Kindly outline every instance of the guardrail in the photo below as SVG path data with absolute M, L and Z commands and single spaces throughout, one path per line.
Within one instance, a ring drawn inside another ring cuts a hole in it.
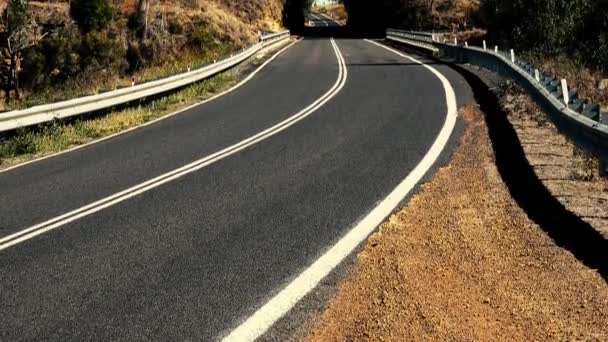
M 237 54 L 209 65 L 183 73 L 165 78 L 99 94 L 77 98 L 65 101 L 31 107 L 26 109 L 0 113 L 0 132 L 3 132 L 56 120 L 85 114 L 123 105 L 150 97 L 160 95 L 168 92 L 202 80 L 227 70 L 243 62 L 262 49 L 286 39 L 290 36 L 289 30 L 262 36 L 259 42 Z
M 519 60 L 512 49 L 507 53 L 496 48 L 488 49 L 484 41 L 484 47 L 462 46 L 456 40 L 451 44 L 439 42 L 436 36 L 431 33 L 412 32 L 389 29 L 386 34 L 387 40 L 410 45 L 431 53 L 439 57 L 452 59 L 459 63 L 468 63 L 479 66 L 497 73 L 503 77 L 509 78 L 515 81 L 528 91 L 559 130 L 568 136 L 576 145 L 598 157 L 600 161 L 600 171 L 603 176 L 608 176 L 608 113 L 602 112 L 600 106 L 580 97 L 575 90 L 568 90 L 567 83 L 549 74 L 539 70 L 529 63 Z

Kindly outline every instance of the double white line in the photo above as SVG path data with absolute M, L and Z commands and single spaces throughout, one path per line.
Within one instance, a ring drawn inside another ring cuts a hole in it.
M 220 151 L 179 168 L 100 200 L 67 213 L 0 239 L 0 251 L 38 236 L 63 226 L 69 223 L 97 212 L 122 202 L 172 181 L 199 170 L 241 151 L 282 131 L 302 120 L 310 115 L 320 108 L 339 93 L 344 86 L 348 73 L 344 59 L 335 41 L 331 38 L 331 43 L 337 58 L 339 67 L 338 78 L 332 87 L 322 96 L 307 107 L 283 121 L 238 143 L 228 147 Z

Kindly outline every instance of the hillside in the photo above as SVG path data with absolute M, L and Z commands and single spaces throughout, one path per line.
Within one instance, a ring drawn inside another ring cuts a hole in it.
M 276 31 L 281 28 L 282 0 L 173 0 L 148 0 L 148 7 L 141 15 L 137 15 L 138 0 L 75 0 L 69 1 L 29 1 L 21 12 L 23 16 L 34 18 L 40 38 L 34 44 L 20 52 L 17 61 L 19 93 L 10 90 L 12 101 L 6 109 L 63 99 L 110 89 L 130 84 L 132 80 L 138 82 L 167 75 L 210 62 L 216 55 L 220 57 L 256 42 L 260 32 Z M 103 13 L 109 5 L 109 16 L 94 18 L 102 24 L 92 29 L 84 26 L 85 18 L 79 22 L 70 15 L 70 7 L 80 4 L 86 11 L 95 8 L 91 13 Z M 5 52 L 3 72 L 8 72 L 11 60 L 7 56 L 6 46 L 0 46 Z M 6 98 L 9 86 L 5 81 L 0 97 Z M 6 18 L 3 18 L 0 30 L 8 34 Z M 1 0 L 0 7 L 4 13 L 7 6 L 7 0 Z

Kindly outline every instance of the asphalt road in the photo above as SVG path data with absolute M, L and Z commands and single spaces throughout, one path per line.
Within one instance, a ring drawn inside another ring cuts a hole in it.
M 318 13 L 314 12 L 310 13 L 310 18 L 311 26 L 316 27 L 335 27 L 333 28 L 340 26 L 340 24 L 329 17 L 325 15 Z
M 285 130 L 242 151 L 182 177 L 36 237 L 0 251 L 0 340 L 213 340 L 226 335 L 318 258 L 406 177 L 427 152 L 446 119 L 445 90 L 429 70 L 360 39 L 336 40 L 346 62 L 349 76 L 343 89 L 319 110 Z M 241 141 L 293 115 L 315 101 L 332 87 L 339 75 L 338 60 L 328 39 L 305 39 L 284 52 L 245 85 L 230 94 L 170 118 L 100 143 L 0 174 L 0 238 L 55 217 L 175 169 Z M 461 99 L 467 95 L 456 75 L 447 73 Z

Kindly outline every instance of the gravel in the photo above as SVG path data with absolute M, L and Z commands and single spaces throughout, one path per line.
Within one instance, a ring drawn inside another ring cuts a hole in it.
M 307 337 L 308 341 L 344 341 L 365 340 L 384 341 L 427 340 L 608 340 L 608 285 L 597 271 L 587 268 L 568 251 L 557 246 L 526 214 L 511 197 L 494 163 L 494 156 L 483 115 L 476 106 L 461 108 L 460 116 L 469 124 L 450 164 L 440 170 L 404 208 L 389 218 L 370 239 L 357 257 L 357 263 L 350 274 L 342 283 L 322 314 L 316 318 Z M 564 151 L 557 149 L 554 153 L 558 158 Z

